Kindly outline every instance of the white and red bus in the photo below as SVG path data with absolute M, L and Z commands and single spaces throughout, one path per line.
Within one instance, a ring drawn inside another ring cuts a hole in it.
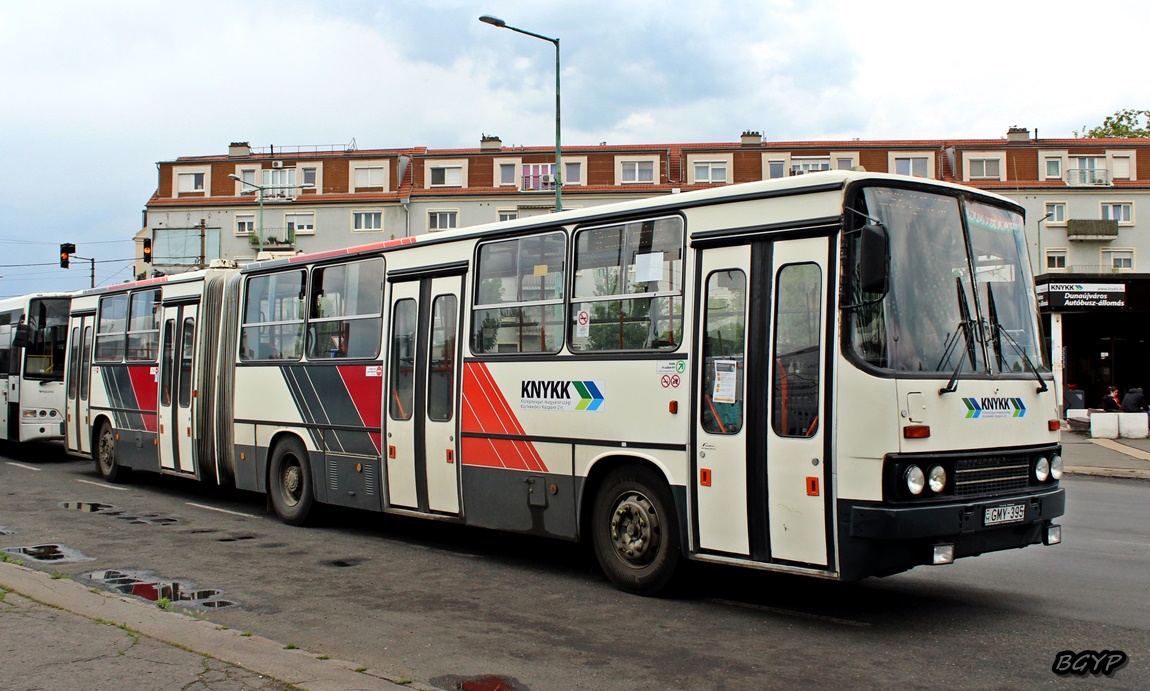
M 73 299 L 72 324 L 82 335 L 69 450 L 95 456 L 102 475 L 113 481 L 129 468 L 179 474 L 266 493 L 282 520 L 302 525 L 319 503 L 591 542 L 604 571 L 620 588 L 641 593 L 659 592 L 687 559 L 851 580 L 998 550 L 1059 541 L 1064 498 L 1056 402 L 1042 348 L 1020 206 L 1004 198 L 960 186 L 890 175 L 835 171 L 573 211 L 91 291 Z
M 64 372 L 70 293 L 36 293 L 28 295 L 0 299 L 0 389 L 3 399 L 0 403 L 0 439 L 15 442 L 60 439 L 64 438 Z

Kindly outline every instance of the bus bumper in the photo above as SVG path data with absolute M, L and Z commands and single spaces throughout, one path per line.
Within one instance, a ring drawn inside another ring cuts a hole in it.
M 1060 540 L 1060 529 L 1051 522 L 1065 511 L 1065 491 L 1057 487 L 1037 493 L 926 505 L 896 506 L 874 502 L 839 500 L 840 573 L 843 580 L 855 580 L 869 576 L 898 573 L 918 565 L 945 563 L 957 558 L 1042 543 L 1052 544 Z

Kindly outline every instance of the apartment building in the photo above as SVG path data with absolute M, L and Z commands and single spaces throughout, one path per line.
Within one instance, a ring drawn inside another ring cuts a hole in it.
M 1049 350 L 1058 380 L 1081 389 L 1092 406 L 1108 385 L 1150 387 L 1150 171 L 1150 141 L 1139 139 L 1040 139 L 1024 128 L 1010 127 L 1005 137 L 981 140 L 764 141 L 758 132 L 744 132 L 736 142 L 563 146 L 561 171 L 556 171 L 554 147 L 505 145 L 499 137 L 483 135 L 477 148 L 431 149 L 425 147 L 361 150 L 354 145 L 256 148 L 246 143 L 231 143 L 226 155 L 192 155 L 158 163 L 157 191 L 146 204 L 144 227 L 136 237 L 153 240 L 153 272 L 171 273 L 192 269 L 217 257 L 241 263 L 255 260 L 259 252 L 312 252 L 548 213 L 555 209 L 555 187 L 561 179 L 562 207 L 569 209 L 728 184 L 862 166 L 866 170 L 959 182 L 1002 194 L 1025 206 L 1029 253 L 1037 280 Z

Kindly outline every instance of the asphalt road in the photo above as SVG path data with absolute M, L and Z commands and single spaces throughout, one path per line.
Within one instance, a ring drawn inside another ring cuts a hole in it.
M 641 598 L 618 592 L 600 575 L 588 550 L 576 545 L 358 512 L 332 512 L 319 527 L 288 528 L 266 512 L 264 498 L 159 476 L 137 475 L 128 485 L 110 486 L 101 481 L 90 462 L 69 459 L 51 445 L 26 449 L 0 448 L 0 533 L 0 549 L 57 545 L 65 560 L 25 562 L 102 589 L 158 580 L 177 583 L 178 591 L 135 586 L 145 597 L 172 596 L 176 606 L 221 624 L 447 688 L 493 675 L 520 689 L 737 689 L 794 686 L 1014 688 L 1040 686 L 1150 689 L 1150 482 L 1075 477 L 1064 480 L 1069 494 L 1063 544 L 990 555 L 851 585 L 725 568 L 699 568 L 693 595 L 671 600 Z M 1111 677 L 1058 677 L 1050 669 L 1063 650 L 1123 650 L 1130 662 Z

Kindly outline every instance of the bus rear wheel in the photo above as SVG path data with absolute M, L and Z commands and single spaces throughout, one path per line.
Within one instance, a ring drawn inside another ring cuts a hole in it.
M 298 526 L 307 524 L 314 502 L 307 450 L 297 439 L 286 439 L 276 445 L 271 458 L 269 473 L 269 492 L 275 512 L 284 523 Z
M 653 471 L 639 466 L 627 466 L 613 471 L 606 477 L 596 496 L 592 517 L 592 543 L 598 561 L 608 578 L 620 589 L 640 595 L 656 595 L 672 584 L 680 562 L 679 529 L 672 498 L 665 481 Z
M 124 481 L 130 470 L 120 465 L 116 457 L 116 440 L 109 422 L 105 420 L 100 423 L 96 437 L 96 447 L 95 451 L 97 469 L 101 476 L 108 482 L 115 483 Z

